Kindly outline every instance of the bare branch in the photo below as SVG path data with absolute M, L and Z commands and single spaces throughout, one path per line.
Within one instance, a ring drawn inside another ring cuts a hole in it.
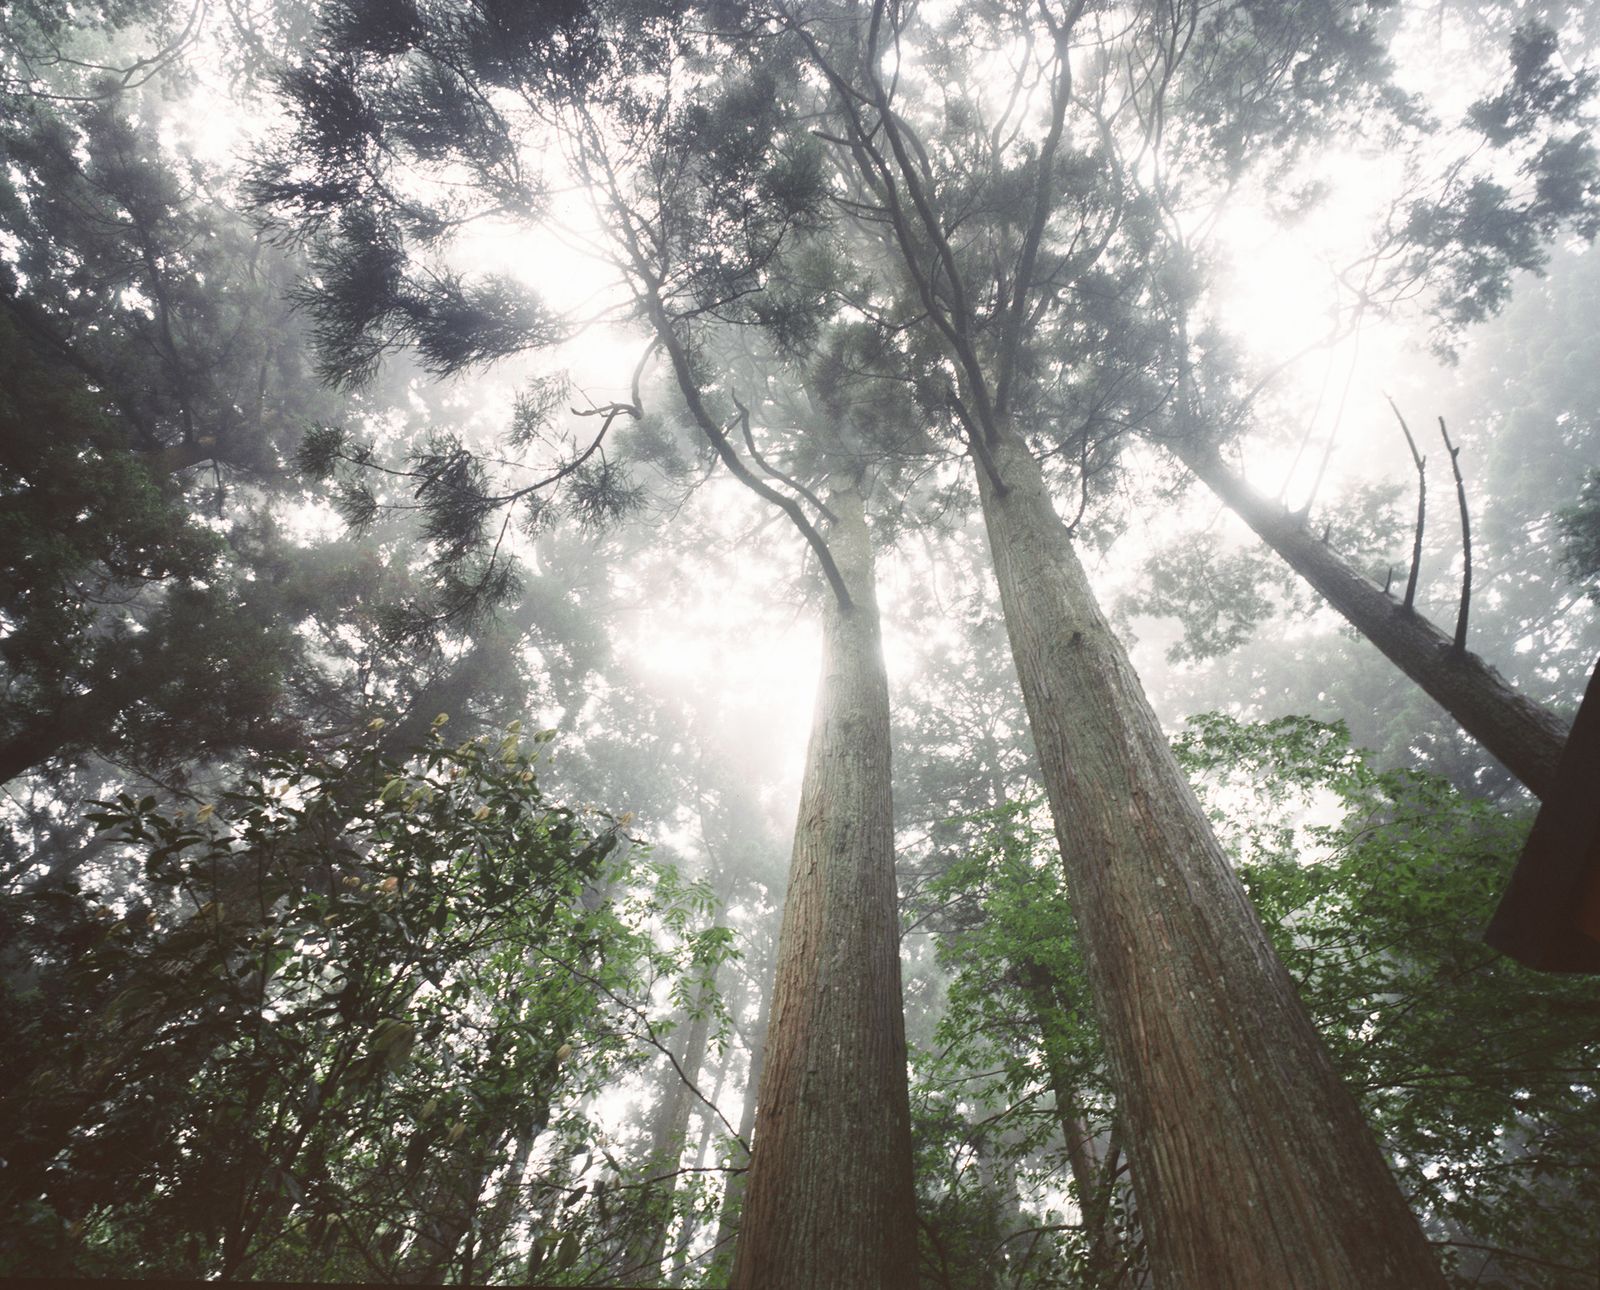
M 1460 449 L 1452 445 L 1443 416 L 1438 418 L 1440 432 L 1449 455 L 1456 483 L 1463 542 L 1463 564 L 1462 587 L 1452 653 L 1456 658 L 1466 657 L 1466 640 L 1470 603 L 1472 566 L 1469 516 L 1467 498 L 1458 458 Z
M 1423 545 L 1426 499 L 1425 459 L 1420 453 L 1405 420 L 1392 397 L 1384 394 L 1399 421 L 1414 462 L 1419 482 L 1418 505 L 1412 559 L 1402 607 L 1409 612 L 1413 611 Z

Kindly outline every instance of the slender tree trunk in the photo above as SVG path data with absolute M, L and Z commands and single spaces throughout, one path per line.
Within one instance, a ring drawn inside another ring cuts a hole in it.
M 1046 1074 L 1056 1107 L 1056 1112 L 1076 1190 L 1082 1224 L 1091 1241 L 1084 1274 L 1084 1290 L 1094 1290 L 1110 1283 L 1112 1254 L 1117 1242 L 1110 1218 L 1115 1176 L 1107 1176 L 1094 1150 L 1094 1136 L 1082 1119 L 1077 1092 L 1069 1067 L 1056 1036 L 1062 1023 L 1062 1011 L 1051 972 L 1035 961 L 1025 961 L 1019 965 L 1043 1049 Z
M 470 1252 L 474 1240 L 487 1236 L 495 1240 L 508 1219 L 498 1203 L 479 1221 L 484 1191 L 513 1137 L 519 1141 L 512 1172 L 503 1185 L 511 1191 L 517 1187 L 534 1143 L 548 1127 L 554 1096 L 561 1082 L 560 1061 L 553 1050 L 541 1064 L 528 1090 L 505 1106 L 486 1106 L 459 1143 L 444 1145 L 438 1150 L 416 1218 L 416 1239 L 406 1253 L 398 1280 L 408 1284 L 437 1284 L 461 1252 Z M 490 1039 L 489 1055 L 492 1062 L 506 1041 L 499 1034 Z M 525 1115 L 520 1128 L 508 1128 L 508 1122 Z M 472 1281 L 464 1266 L 460 1280 Z M 585 891 L 585 904 L 594 888 Z
M 1447 711 L 1454 720 L 1535 794 L 1543 799 L 1551 791 L 1570 724 L 1512 688 L 1501 675 L 1473 653 L 1455 653 L 1452 639 L 1421 615 L 1405 608 L 1309 532 L 1295 516 L 1256 493 L 1228 467 L 1213 447 L 1181 441 L 1170 446 L 1175 455 L 1365 637 Z
M 641 1171 L 643 1230 L 632 1245 L 625 1274 L 640 1285 L 658 1282 L 666 1248 L 667 1228 L 692 1106 L 691 1086 L 697 1086 L 709 1035 L 710 1016 L 706 994 L 700 994 L 701 1015 L 688 1023 L 676 1066 L 663 1061 L 660 1094 L 652 1119 L 651 1138 Z
M 759 980 L 751 979 L 751 988 L 759 991 L 758 1014 L 749 1032 L 749 1066 L 740 1118 L 737 1129 L 739 1139 L 746 1144 L 751 1142 L 756 1116 L 757 1103 L 766 1050 L 766 1038 L 772 992 L 761 990 Z M 742 1171 L 729 1175 L 719 1211 L 718 1225 L 713 1250 L 720 1252 L 729 1249 L 737 1233 L 748 1172 L 749 1159 L 747 1155 L 743 1160 L 735 1159 L 731 1163 Z
M 915 1286 L 917 1245 L 893 848 L 888 691 L 879 634 L 870 542 L 859 492 L 840 488 L 829 501 L 839 517 L 828 538 L 853 604 L 844 611 L 833 596 L 825 598 L 823 675 L 808 753 L 784 911 L 753 1154 L 731 1285 L 742 1290 L 781 1286 L 788 1290 L 871 1290 Z
M 686 1276 L 689 1248 L 703 1225 L 692 1212 L 684 1215 L 671 1252 L 667 1285 L 680 1286 Z M 718 1121 L 708 1112 L 701 1115 L 701 1125 L 694 1153 L 690 1158 L 692 1168 L 698 1173 L 703 1167 Z M 725 1053 L 718 1065 L 716 1081 L 708 1097 L 712 1106 L 719 1106 L 728 1071 L 729 1064 Z
M 1092 1205 L 1098 1177 L 1091 1147 L 1092 1136 L 1085 1127 L 1079 1114 L 1076 1093 L 1065 1057 L 1055 1036 L 1061 1021 L 1049 971 L 1035 961 L 1020 964 L 1025 990 L 1042 1045 L 1047 1079 L 1055 1101 L 1057 1121 L 1061 1130 L 1070 1168 L 1076 1184 L 1080 1210 L 1087 1216 Z
M 1008 630 L 1044 778 L 1130 1150 L 1156 1283 L 1166 1290 L 1368 1290 L 1443 1287 L 1442 1276 L 1357 1107 L 1340 1082 L 1296 993 L 1179 768 L 1128 660 L 1098 607 L 1032 454 L 1009 434 L 993 447 L 1004 492 L 980 469 L 980 492 Z

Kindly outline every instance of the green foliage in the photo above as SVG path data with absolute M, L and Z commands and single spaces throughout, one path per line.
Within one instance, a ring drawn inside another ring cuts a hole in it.
M 92 817 L 124 838 L 148 885 L 148 904 L 120 915 L 87 912 L 69 891 L 8 899 L 3 914 L 33 951 L 35 982 L 5 992 L 8 1221 L 0 1248 L 5 1272 L 105 1275 L 136 1267 L 145 1275 L 389 1280 L 406 1268 L 435 1274 L 461 1257 L 490 1270 L 515 1211 L 460 1244 L 472 1215 L 522 1192 L 523 1238 L 576 1246 L 600 1221 L 562 1170 L 592 1135 L 578 1105 L 634 1060 L 633 1020 L 662 980 L 695 990 L 729 953 L 727 935 L 705 926 L 712 899 L 648 857 L 612 822 L 547 803 L 538 785 L 540 751 L 553 731 L 524 739 L 515 731 L 452 746 L 438 738 L 405 764 L 383 758 L 372 740 L 320 759 L 294 755 L 191 817 L 124 794 Z M 498 1171 L 514 1143 L 533 1164 L 526 1180 Z
M 1348 1086 L 1356 1093 L 1410 1200 L 1461 1285 L 1576 1287 L 1593 1281 L 1588 1225 L 1600 1196 L 1600 1099 L 1591 1076 L 1600 1060 L 1600 1014 L 1590 982 L 1531 972 L 1487 949 L 1480 939 L 1526 833 L 1527 822 L 1463 795 L 1439 777 L 1408 771 L 1377 772 L 1340 727 L 1297 717 L 1253 725 L 1212 713 L 1194 719 L 1174 745 Z M 1032 1224 L 1058 1223 L 1045 1194 L 1028 1192 L 1029 1171 L 1061 1169 L 1062 1127 L 1055 1114 L 1067 1099 L 1092 1133 L 1116 1117 L 1071 928 L 1069 896 L 1035 808 L 1016 805 L 985 817 L 989 837 L 932 886 L 947 928 L 939 953 L 953 971 L 937 1052 L 916 1055 L 914 1105 L 931 1136 L 920 1148 L 922 1202 L 927 1213 L 949 1222 L 978 1144 L 1014 1164 L 1008 1182 Z M 1045 1239 L 1078 1279 L 1090 1276 L 1086 1234 L 1074 1224 Z M 962 1232 L 996 1199 L 992 1191 L 960 1208 Z M 1121 1212 L 1121 1258 L 1138 1248 Z
M 1535 973 L 1488 950 L 1480 940 L 1525 837 L 1527 822 L 1463 795 L 1440 778 L 1409 771 L 1375 772 L 1340 728 L 1296 717 L 1252 727 L 1213 715 L 1193 722 L 1176 749 L 1239 858 L 1241 876 L 1348 1084 L 1360 1100 L 1413 1205 L 1465 1284 L 1577 1286 L 1594 1278 L 1587 1227 L 1600 1195 L 1600 1100 L 1588 1075 L 1600 1060 L 1600 1017 L 1590 982 Z
M 1542 272 L 1549 259 L 1549 242 L 1564 229 L 1589 242 L 1600 232 L 1600 156 L 1591 139 L 1591 104 L 1599 79 L 1592 70 L 1563 71 L 1557 33 L 1534 22 L 1519 27 L 1510 38 L 1508 83 L 1500 93 L 1473 104 L 1468 121 L 1500 155 L 1492 168 L 1455 168 L 1437 198 L 1412 203 L 1403 232 L 1409 246 L 1403 261 L 1403 275 L 1433 280 L 1439 293 L 1440 326 L 1435 345 L 1446 356 L 1461 328 L 1495 315 L 1509 299 L 1513 275 L 1520 271 Z M 1507 160 L 1515 163 L 1515 182 L 1503 182 Z
M 172 481 L 152 474 L 148 464 L 126 451 L 122 431 L 78 373 L 22 336 L 8 315 L 0 314 L 0 499 L 0 542 L 10 555 L 0 573 L 0 607 L 9 628 L 0 650 L 10 674 L 42 688 L 57 685 L 92 653 L 93 602 L 115 586 L 136 586 L 172 577 L 192 580 L 211 572 L 223 545 L 216 535 L 193 521 Z
M 1085 1209 L 1120 1204 L 1115 1185 L 1084 1194 L 1064 1145 L 1067 1132 L 1108 1135 L 1115 1112 L 1081 955 L 1070 931 L 1072 914 L 1041 802 L 1014 803 L 967 819 L 983 828 L 983 839 L 929 885 L 928 897 L 939 909 L 938 959 L 952 974 L 933 1050 L 913 1055 L 913 1117 L 923 1132 L 918 1144 L 920 1212 L 928 1225 L 925 1263 L 946 1285 L 968 1285 L 1002 1271 L 1023 1284 L 1050 1284 L 1057 1275 L 1077 1284 L 1098 1285 L 1118 1260 L 1080 1219 Z M 997 1197 L 974 1182 L 977 1172 L 1006 1178 L 1010 1192 Z M 1063 1187 L 1080 1212 L 1077 1221 L 1060 1211 L 1056 1196 Z M 1045 1228 L 1016 1240 L 1018 1229 Z
M 1277 613 L 1279 602 L 1265 592 L 1282 587 L 1283 575 L 1259 549 L 1250 548 L 1223 553 L 1217 536 L 1209 530 L 1171 548 L 1156 552 L 1148 559 L 1138 589 L 1124 597 L 1119 606 L 1124 612 L 1177 617 L 1183 625 L 1183 634 L 1165 653 L 1170 662 L 1205 660 L 1228 652 L 1252 637 L 1259 626 Z
M 1600 470 L 1593 470 L 1586 481 L 1576 504 L 1559 513 L 1558 521 L 1563 540 L 1563 562 L 1571 576 L 1578 582 L 1600 583 Z M 1591 597 L 1600 598 L 1600 586 L 1590 588 Z

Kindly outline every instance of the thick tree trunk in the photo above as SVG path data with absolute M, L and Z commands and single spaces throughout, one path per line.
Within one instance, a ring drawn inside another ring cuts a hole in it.
M 900 966 L 890 778 L 889 700 L 879 634 L 871 550 L 860 496 L 841 488 L 830 501 L 839 516 L 828 539 L 853 603 L 844 611 L 832 595 L 825 598 L 823 675 L 808 752 L 783 919 L 753 1154 L 731 1285 L 738 1290 L 869 1290 L 915 1286 L 917 1244 Z
M 1212 446 L 1179 442 L 1171 446 L 1175 455 L 1368 640 L 1447 711 L 1474 738 L 1535 794 L 1545 798 L 1552 787 L 1570 725 L 1565 720 L 1513 689 L 1498 673 L 1473 653 L 1456 654 L 1451 637 L 1378 587 L 1307 530 L 1295 516 L 1256 493 L 1223 462 Z
M 1100 612 L 1035 461 L 1021 443 L 1009 437 L 994 447 L 1004 492 L 980 469 L 982 502 L 1008 630 L 1043 774 L 1130 1150 L 1156 1283 L 1167 1290 L 1295 1290 L 1416 1290 L 1443 1285 L 1441 1273 L 1353 1101 L 1340 1082 L 1307 1015 L 1169 748 L 1124 651 Z

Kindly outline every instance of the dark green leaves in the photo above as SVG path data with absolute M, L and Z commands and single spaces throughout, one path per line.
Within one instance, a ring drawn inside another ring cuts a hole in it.
M 1468 120 L 1493 146 L 1500 147 L 1550 125 L 1579 122 L 1597 86 L 1596 74 L 1586 67 L 1568 75 L 1561 68 L 1558 34 L 1551 28 L 1529 20 L 1512 33 L 1510 45 L 1511 79 L 1499 94 L 1476 102 L 1469 111 Z
M 29 1271 L 51 1249 L 52 1269 L 107 1273 L 127 1257 L 150 1276 L 258 1275 L 322 1280 L 364 1256 L 389 1280 L 424 1256 L 408 1239 L 448 1197 L 473 1206 L 487 1185 L 483 1161 L 547 1133 L 574 1147 L 592 1131 L 578 1108 L 635 1056 L 630 1037 L 657 989 L 686 974 L 694 992 L 730 951 L 726 933 L 704 932 L 707 896 L 633 848 L 623 855 L 616 825 L 545 801 L 536 774 L 548 732 L 446 744 L 441 720 L 431 743 L 400 764 L 365 743 L 322 758 L 291 756 L 194 815 L 163 813 L 153 797 L 118 796 L 95 812 L 170 893 L 152 915 L 122 920 L 57 891 L 58 944 L 74 955 L 50 1012 L 58 1039 L 4 1095 L 8 1199 L 42 1199 L 41 1222 L 60 1236 L 70 1215 L 95 1212 L 97 1225 L 57 1246 L 0 1223 L 0 1257 L 9 1271 Z M 561 1269 L 573 1265 L 589 1215 L 575 1204 L 543 1240 Z M 479 1228 L 478 1258 L 490 1258 L 513 1211 L 502 1204 L 500 1225 Z M 506 1179 L 511 1190 L 557 1188 L 537 1177 Z
M 1563 560 L 1571 576 L 1576 580 L 1592 582 L 1600 579 L 1600 470 L 1592 470 L 1576 504 L 1560 513 L 1558 522 L 1564 541 Z

